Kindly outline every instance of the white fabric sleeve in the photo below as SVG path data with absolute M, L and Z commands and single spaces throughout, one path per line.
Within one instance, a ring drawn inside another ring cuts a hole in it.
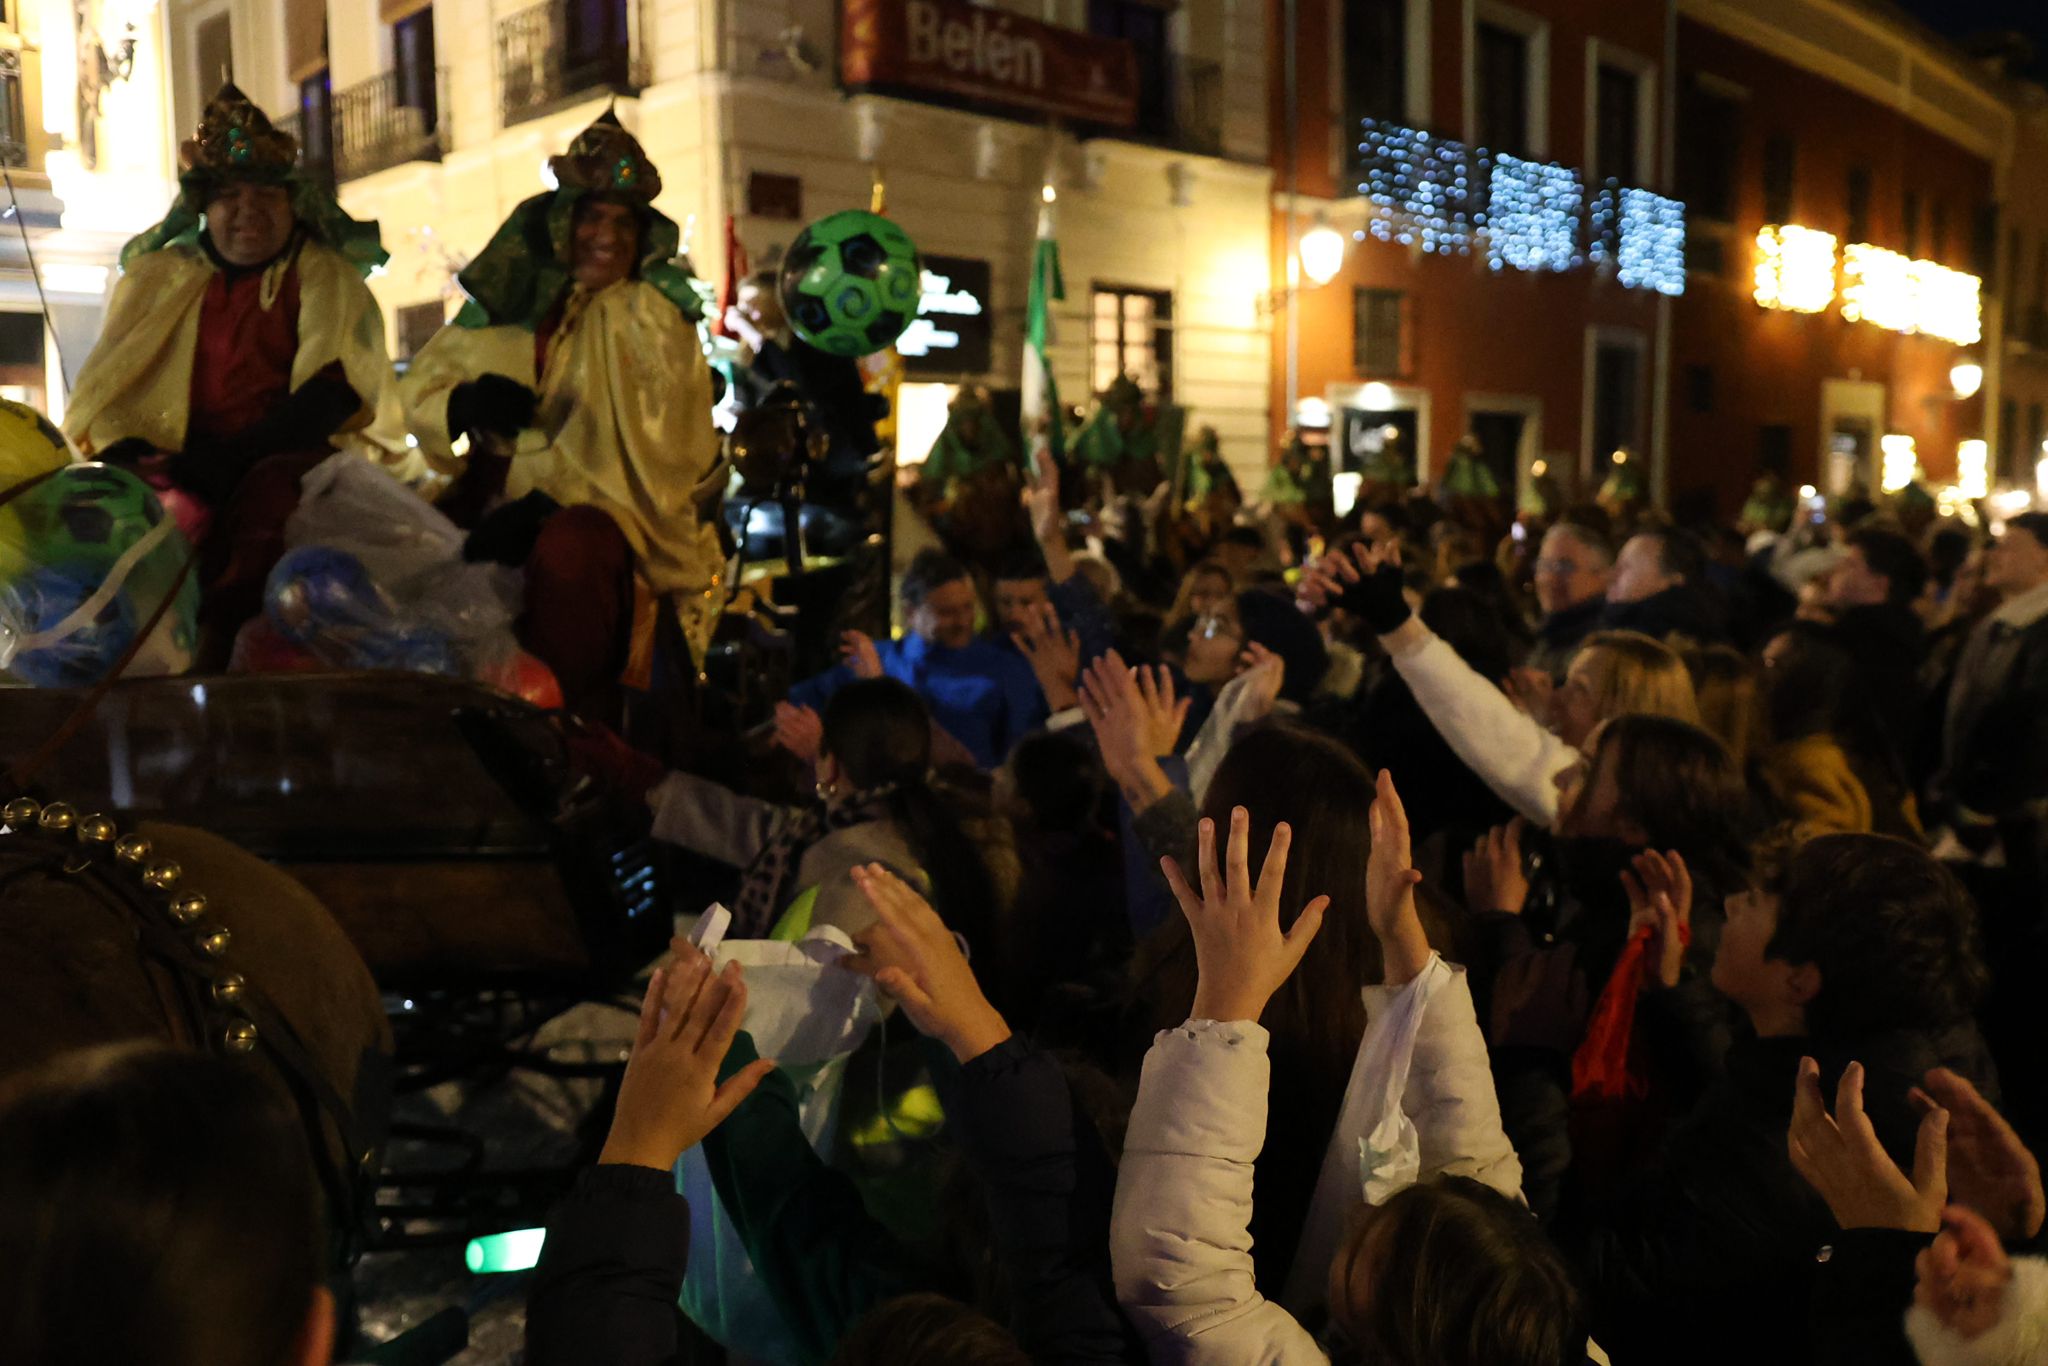
M 1446 642 L 1433 634 L 1421 648 L 1393 656 L 1395 667 L 1434 726 L 1457 756 L 1522 816 L 1547 828 L 1557 821 L 1559 799 L 1555 777 L 1579 761 L 1579 753 L 1515 706 L 1504 693 L 1466 664 Z
M 1253 1196 L 1253 1165 L 1263 1144 L 1270 1070 L 1265 1030 L 1252 1022 L 1192 1021 L 1159 1035 L 1146 1058 L 1119 1168 L 1110 1237 L 1117 1298 L 1146 1343 L 1152 1361 L 1198 1366 L 1322 1366 L 1327 1357 L 1295 1319 L 1260 1294 L 1255 1284 L 1249 1225 Z
M 1965 1339 L 1942 1324 L 1931 1311 L 1917 1304 L 1906 1312 L 1906 1333 L 1922 1366 L 2037 1366 L 2048 1359 L 2048 1260 L 2038 1257 L 2013 1258 L 2012 1277 L 2005 1290 L 1999 1319 L 1989 1330 L 1973 1339 Z

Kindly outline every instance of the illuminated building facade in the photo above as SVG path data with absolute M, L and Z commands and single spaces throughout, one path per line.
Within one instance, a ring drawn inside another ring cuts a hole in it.
M 2000 300 L 1998 169 L 2013 123 L 2005 95 L 1984 71 L 1892 12 L 1829 0 L 1690 0 L 1680 6 L 1677 183 L 1688 212 L 1688 289 L 1676 304 L 1669 418 L 1673 504 L 1737 508 L 1754 478 L 1765 470 L 1832 492 L 1858 485 L 1874 494 L 1919 475 L 1931 491 L 1978 473 L 1989 416 L 1998 407 Z M 1981 387 L 1963 397 L 1951 373 L 1979 365 Z
M 1597 487 L 1618 450 L 1643 460 L 1654 488 L 1664 477 L 1662 422 L 1671 311 L 1688 285 L 1683 262 L 1685 208 L 1673 191 L 1669 92 L 1680 0 L 1269 0 L 1280 39 L 1274 44 L 1273 405 L 1275 441 L 1291 420 L 1326 421 L 1339 478 L 1400 463 L 1421 482 L 1435 483 L 1459 439 L 1470 436 L 1505 490 L 1547 471 L 1568 485 Z M 1298 268 L 1298 242 L 1321 220 L 1342 231 L 1348 246 L 1336 275 L 1322 284 Z

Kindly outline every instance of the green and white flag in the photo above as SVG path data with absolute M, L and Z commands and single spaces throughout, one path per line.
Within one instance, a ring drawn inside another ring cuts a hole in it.
M 1041 449 L 1058 461 L 1064 450 L 1060 403 L 1048 353 L 1052 338 L 1051 304 L 1065 298 L 1057 243 L 1053 233 L 1053 205 L 1049 200 L 1040 207 L 1025 322 L 1025 350 L 1021 390 L 1021 425 L 1034 472 Z

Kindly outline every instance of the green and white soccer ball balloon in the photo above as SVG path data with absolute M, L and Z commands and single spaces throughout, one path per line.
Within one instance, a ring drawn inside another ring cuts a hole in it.
M 779 295 L 794 332 L 817 349 L 842 357 L 865 356 L 890 346 L 917 316 L 922 292 L 922 267 L 916 247 L 904 231 L 888 219 L 862 210 L 838 212 L 807 227 L 790 247 L 781 270 Z

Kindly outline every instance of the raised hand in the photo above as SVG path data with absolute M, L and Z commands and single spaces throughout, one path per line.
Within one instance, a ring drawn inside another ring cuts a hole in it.
M 1051 459 L 1042 456 L 1027 463 L 1025 485 L 1019 497 L 1029 520 L 1034 538 L 1042 543 L 1055 538 L 1063 539 L 1063 514 L 1060 502 L 1059 472 Z
M 1929 1311 L 1949 1330 L 1967 1341 L 1980 1337 L 1999 1321 L 2006 1289 L 2012 1277 L 2012 1266 L 1995 1229 L 1972 1209 L 1953 1204 L 1942 1211 L 1942 1232 L 1916 1257 L 1915 1303 Z
M 1240 654 L 1240 677 L 1243 686 L 1242 704 L 1237 718 L 1240 724 L 1258 720 L 1270 714 L 1276 704 L 1284 685 L 1284 660 L 1262 644 L 1250 642 Z
M 1214 822 L 1204 818 L 1198 827 L 1198 859 L 1201 890 L 1197 895 L 1172 857 L 1162 859 L 1161 868 L 1192 929 L 1198 967 L 1198 982 L 1192 1018 L 1226 1021 L 1256 1021 L 1270 998 L 1293 972 L 1320 928 L 1330 897 L 1318 896 L 1303 907 L 1290 930 L 1281 931 L 1279 905 L 1292 829 L 1285 823 L 1276 824 L 1258 881 L 1254 884 L 1248 868 L 1249 813 L 1242 807 L 1233 809 L 1223 866 L 1219 871 Z
M 920 1031 L 943 1042 L 963 1064 L 1007 1040 L 1012 1031 L 984 995 L 954 935 L 922 896 L 879 863 L 851 869 L 852 879 L 879 917 L 860 943 L 861 954 L 841 959 L 842 966 L 871 978 L 896 1001 Z
M 866 634 L 857 630 L 847 630 L 841 634 L 841 655 L 858 679 L 871 680 L 883 677 L 883 669 L 875 642 Z
M 775 739 L 778 745 L 805 762 L 815 764 L 822 748 L 822 721 L 817 711 L 808 707 L 795 705 L 785 701 L 776 703 L 774 715 Z
M 1822 1196 L 1842 1229 L 1883 1228 L 1932 1233 L 1941 1226 L 1941 1212 L 1947 1200 L 1947 1146 L 1948 1112 L 1937 1107 L 1927 1110 L 1917 1134 L 1913 1174 L 1909 1179 L 1884 1150 L 1863 1108 L 1864 1068 L 1857 1062 L 1848 1065 L 1839 1083 L 1834 1114 L 1829 1116 L 1821 1095 L 1818 1066 L 1812 1058 L 1802 1058 L 1796 1083 L 1793 1118 L 1788 1133 L 1788 1155 L 1801 1176 Z
M 1077 633 L 1063 627 L 1056 609 L 1049 603 L 1038 603 L 1030 610 L 1021 629 L 1011 634 L 1013 642 L 1029 663 L 1051 710 L 1057 713 L 1077 704 L 1076 684 L 1080 669 L 1080 639 Z
M 1517 817 L 1505 826 L 1496 827 L 1478 840 L 1473 849 L 1462 857 L 1466 903 L 1473 912 L 1499 911 L 1517 915 L 1522 913 L 1530 889 L 1523 866 L 1521 840 L 1527 826 L 1523 818 Z
M 1390 635 L 1407 623 L 1413 614 L 1405 595 L 1405 584 L 1401 571 L 1401 554 L 1399 541 L 1389 541 L 1383 547 L 1354 542 L 1350 550 L 1358 572 L 1355 580 L 1347 584 L 1338 605 L 1362 620 L 1379 636 Z
M 657 970 L 644 997 L 637 1034 L 618 1095 L 613 1121 L 598 1162 L 667 1169 L 723 1121 L 776 1065 L 760 1059 L 718 1085 L 717 1074 L 744 1017 L 747 995 L 737 962 L 715 973 L 708 957 L 685 943 L 679 946 L 672 964 Z
M 1938 1068 L 1926 1074 L 1926 1090 L 1915 1088 L 1909 1095 L 1923 1112 L 1939 1107 L 1949 1112 L 1948 1159 L 1949 1200 L 1971 1208 L 1989 1222 L 2000 1237 L 2019 1243 L 2038 1236 L 2048 1210 L 2039 1163 L 2014 1130 L 1967 1079 L 1948 1069 Z
M 1377 793 L 1369 812 L 1371 843 L 1367 872 L 1368 919 L 1382 946 L 1386 985 L 1400 985 L 1412 980 L 1427 966 L 1432 951 L 1422 928 L 1416 906 L 1414 890 L 1422 875 L 1412 867 L 1410 831 L 1405 810 L 1390 774 L 1382 769 L 1377 776 Z
M 1307 566 L 1297 588 L 1297 604 L 1313 615 L 1321 615 L 1340 606 L 1343 595 L 1349 586 L 1358 582 L 1360 575 L 1355 563 L 1346 551 L 1340 549 L 1326 554 Z
M 1095 732 L 1106 764 L 1112 768 L 1172 754 L 1191 700 L 1177 699 L 1170 673 L 1164 669 L 1128 668 L 1114 649 L 1092 662 L 1083 673 L 1080 691 L 1081 703 Z
M 1630 937 L 1645 925 L 1652 927 L 1656 953 L 1656 981 L 1669 988 L 1678 986 L 1681 977 L 1685 950 L 1689 940 L 1693 895 L 1692 879 L 1682 856 L 1675 850 L 1668 853 L 1646 850 L 1634 857 L 1631 870 L 1624 870 L 1620 876 L 1631 906 Z

